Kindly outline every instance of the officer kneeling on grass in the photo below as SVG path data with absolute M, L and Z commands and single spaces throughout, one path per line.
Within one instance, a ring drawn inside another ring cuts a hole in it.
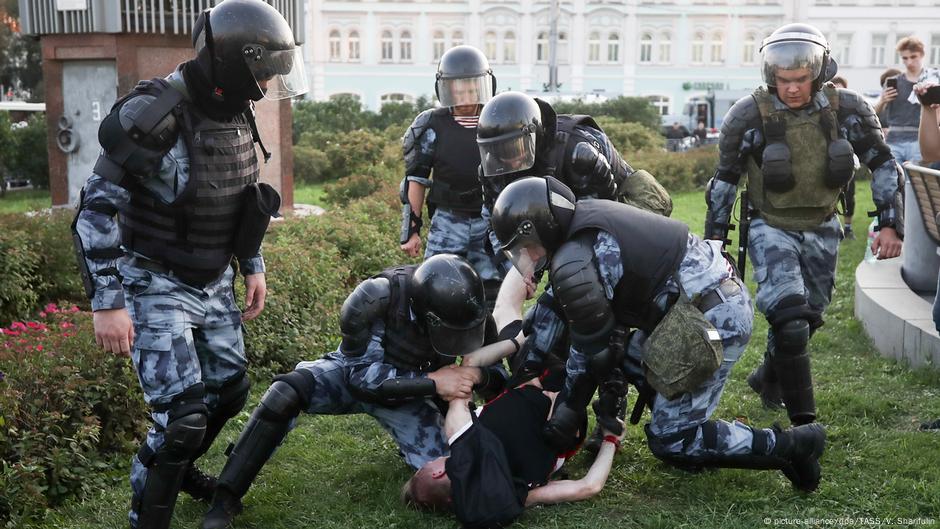
M 460 256 L 441 254 L 428 259 L 420 265 L 406 265 L 389 269 L 360 283 L 344 302 L 339 319 L 343 339 L 337 350 L 318 360 L 299 363 L 294 371 L 278 376 L 262 398 L 227 458 L 210 511 L 204 516 L 203 529 L 223 529 L 242 509 L 241 500 L 262 468 L 285 437 L 300 413 L 333 415 L 363 413 L 373 416 L 393 436 L 407 464 L 416 469 L 447 453 L 440 402 L 470 398 L 474 387 L 488 395 L 499 391 L 506 376 L 501 367 L 485 369 L 453 366 L 455 358 L 498 339 L 493 320 L 486 308 L 483 283 L 470 264 Z
M 653 455 L 680 468 L 727 467 L 782 470 L 796 488 L 810 492 L 818 487 L 821 471 L 818 460 L 825 448 L 825 429 L 815 423 L 788 429 L 754 429 L 741 423 L 710 420 L 730 371 L 745 349 L 752 329 L 753 311 L 746 288 L 722 253 L 720 242 L 700 240 L 682 223 L 612 201 L 587 199 L 576 202 L 574 193 L 554 177 L 534 177 L 513 182 L 502 191 L 493 208 L 492 225 L 505 253 L 524 279 L 546 269 L 569 331 L 571 344 L 566 380 L 544 432 L 556 448 L 576 445 L 585 418 L 586 407 L 598 385 L 620 370 L 640 388 L 651 387 L 655 394 L 651 399 L 652 418 L 645 431 Z M 613 339 L 625 329 L 634 329 L 622 348 Z

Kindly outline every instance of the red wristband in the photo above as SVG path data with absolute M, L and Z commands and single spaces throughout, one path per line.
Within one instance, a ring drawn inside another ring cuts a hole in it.
M 619 451 L 621 444 L 620 440 L 616 436 L 608 434 L 604 436 L 603 441 L 612 443 L 615 447 L 615 451 Z

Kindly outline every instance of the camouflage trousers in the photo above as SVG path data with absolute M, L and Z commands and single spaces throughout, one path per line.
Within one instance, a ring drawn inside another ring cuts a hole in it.
M 437 208 L 432 218 L 427 240 L 425 259 L 443 253 L 455 254 L 466 258 L 471 264 L 484 282 L 489 281 L 501 281 L 502 277 L 489 245 L 488 236 L 488 222 L 478 214 L 474 215 L 441 208 Z
M 394 407 L 389 407 L 363 402 L 352 395 L 349 390 L 349 368 L 342 353 L 334 352 L 318 360 L 300 362 L 295 369 L 308 371 L 313 377 L 313 386 L 310 390 L 311 399 L 309 407 L 305 410 L 307 414 L 340 415 L 364 413 L 373 417 L 394 439 L 407 464 L 415 469 L 420 469 L 425 463 L 448 454 L 448 447 L 443 432 L 443 415 L 437 406 L 429 399 L 414 400 Z
M 218 403 L 218 390 L 227 382 L 243 375 L 246 369 L 240 310 L 236 304 L 232 288 L 233 270 L 229 267 L 220 278 L 200 289 L 184 284 L 174 276 L 149 271 L 138 267 L 134 258 L 121 265 L 126 306 L 134 325 L 135 338 L 132 350 L 132 362 L 148 405 L 153 406 L 165 405 L 185 390 L 201 382 L 206 386 L 206 403 L 211 417 Z M 169 420 L 169 413 L 152 411 L 152 423 L 145 442 L 154 453 L 164 444 L 164 432 Z M 135 455 L 132 459 L 130 482 L 134 497 L 140 496 L 146 482 L 148 470 Z M 137 512 L 130 511 L 131 527 L 136 526 Z
M 834 286 L 839 245 L 844 234 L 838 219 L 835 215 L 814 230 L 800 231 L 783 230 L 768 225 L 763 219 L 757 218 L 751 222 L 749 236 L 749 254 L 754 270 L 754 279 L 757 284 L 756 307 L 763 314 L 773 311 L 782 299 L 795 295 L 804 296 L 812 309 L 821 315 L 830 303 Z M 768 351 L 774 352 L 774 334 L 771 328 L 768 332 Z
M 730 372 L 745 350 L 751 334 L 754 314 L 747 288 L 741 280 L 735 278 L 741 288 L 739 292 L 707 311 L 704 316 L 717 330 L 722 340 L 723 350 L 723 359 L 719 369 L 694 392 L 684 394 L 672 400 L 657 394 L 654 401 L 650 421 L 646 429 L 650 444 L 655 444 L 663 451 L 692 458 L 703 457 L 707 455 L 739 455 L 752 453 L 753 429 L 739 422 L 711 421 L 717 432 L 717 446 L 707 448 L 703 440 L 703 424 L 709 421 L 719 402 Z M 627 354 L 632 360 L 627 364 L 636 366 L 642 358 L 643 345 L 648 337 L 642 330 L 633 334 L 627 347 Z M 775 438 L 772 431 L 768 430 L 769 436 L 767 451 L 772 450 Z M 684 440 L 677 439 L 677 434 L 685 433 Z

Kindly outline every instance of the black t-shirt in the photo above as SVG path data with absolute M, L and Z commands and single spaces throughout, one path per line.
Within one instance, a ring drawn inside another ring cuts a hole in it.
M 500 440 L 508 460 L 513 477 L 525 482 L 530 489 L 545 484 L 554 470 L 558 457 L 557 453 L 549 447 L 543 438 L 542 430 L 547 420 L 552 404 L 551 399 L 542 393 L 542 388 L 528 385 L 508 390 L 485 405 L 479 417 L 480 422 Z

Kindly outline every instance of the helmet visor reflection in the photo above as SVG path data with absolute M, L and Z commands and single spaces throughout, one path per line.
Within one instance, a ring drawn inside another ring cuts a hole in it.
M 524 279 L 531 279 L 538 273 L 545 269 L 549 260 L 544 244 L 540 239 L 531 221 L 526 220 L 520 224 L 512 238 L 501 247 L 503 252 Z
M 277 100 L 289 98 L 301 95 L 308 91 L 307 78 L 304 67 L 302 48 L 297 46 L 289 50 L 279 50 L 269 51 L 259 46 L 245 46 L 245 59 L 250 72 L 259 86 L 267 81 L 267 86 L 264 92 L 264 98 L 271 100 Z
M 477 139 L 480 152 L 482 169 L 485 176 L 492 176 L 516 172 L 531 168 L 535 164 L 536 152 L 536 136 L 534 132 L 529 133 L 521 132 L 490 139 Z
M 493 85 L 491 76 L 487 74 L 477 77 L 442 79 L 437 80 L 437 91 L 441 105 L 449 107 L 471 105 L 483 105 L 493 97 L 492 89 Z
M 776 86 L 776 74 L 778 70 L 788 70 L 807 69 L 811 79 L 816 79 L 822 70 L 825 51 L 823 47 L 813 42 L 799 41 L 783 41 L 768 44 L 762 51 L 762 76 L 765 83 L 769 86 Z

